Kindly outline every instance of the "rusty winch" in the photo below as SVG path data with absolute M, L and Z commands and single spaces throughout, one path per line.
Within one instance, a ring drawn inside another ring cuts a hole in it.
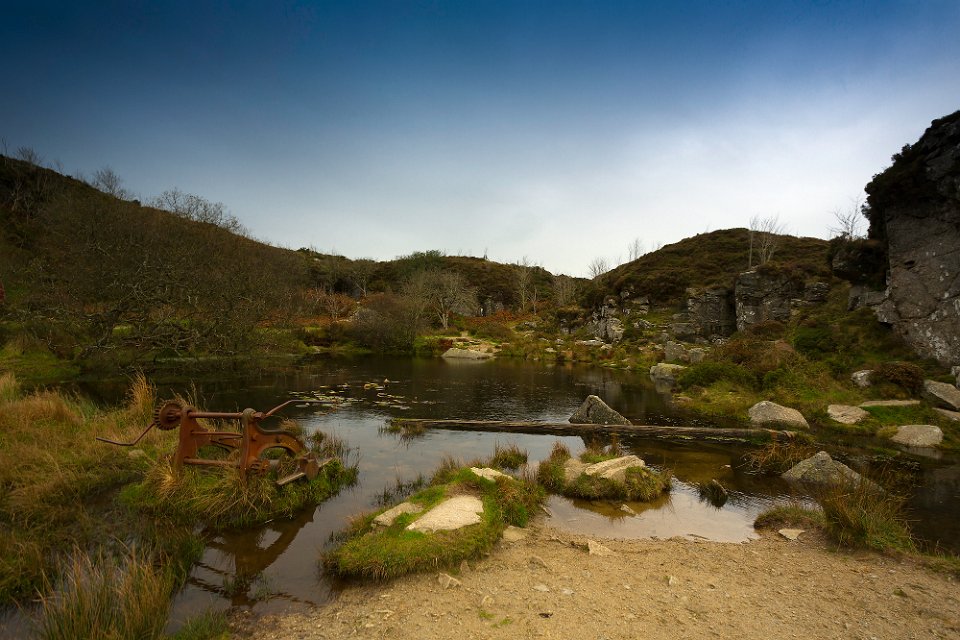
M 301 478 L 314 479 L 322 467 L 334 459 L 318 460 L 296 435 L 283 429 L 265 429 L 260 426 L 261 421 L 273 415 L 289 404 L 303 402 L 298 400 L 290 400 L 264 413 L 248 408 L 241 412 L 206 412 L 176 401 L 165 402 L 155 411 L 153 421 L 132 443 L 122 443 L 97 436 L 97 440 L 120 446 L 134 446 L 154 427 L 166 431 L 179 427 L 179 444 L 173 456 L 174 467 L 180 469 L 185 465 L 196 465 L 230 467 L 238 468 L 245 479 L 250 473 L 262 474 L 267 472 L 275 461 L 262 458 L 262 454 L 269 449 L 283 449 L 293 456 L 298 466 L 298 470 L 276 481 L 281 486 Z M 205 427 L 199 423 L 199 419 L 235 420 L 240 422 L 241 431 L 216 431 Z M 225 459 L 209 459 L 200 457 L 200 449 L 206 446 L 215 446 L 238 455 Z

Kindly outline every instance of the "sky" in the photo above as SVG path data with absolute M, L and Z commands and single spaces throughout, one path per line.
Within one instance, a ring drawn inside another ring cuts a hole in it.
M 891 155 L 919 137 L 932 120 L 960 109 L 960 2 L 808 1 L 621 2 L 515 1 L 292 2 L 287 0 L 191 2 L 0 0 L 0 59 L 6 61 L 0 97 L 0 136 L 9 156 L 26 146 L 69 175 L 88 176 L 108 166 L 122 178 L 124 187 L 145 202 L 171 187 L 222 203 L 258 238 L 279 246 L 382 259 L 433 249 L 509 262 L 525 259 L 558 274 L 586 275 L 592 260 L 625 261 L 635 239 L 647 250 L 707 231 L 748 225 L 751 217 L 774 218 L 794 235 L 829 237 L 836 211 L 848 212 L 871 177 L 889 165 Z

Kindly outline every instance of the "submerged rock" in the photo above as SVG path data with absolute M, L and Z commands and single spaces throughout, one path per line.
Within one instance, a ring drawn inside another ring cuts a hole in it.
M 584 401 L 574 414 L 570 415 L 569 422 L 573 424 L 602 424 L 631 425 L 632 423 L 623 416 L 611 408 L 596 395 L 589 395 Z
M 491 353 L 453 347 L 443 353 L 441 357 L 451 359 L 480 360 L 488 359 L 493 357 L 493 353 Z
M 955 411 L 960 409 L 960 389 L 950 384 L 931 380 L 924 380 L 922 394 L 925 399 L 935 406 Z
M 801 482 L 805 484 L 824 487 L 837 486 L 857 486 L 863 478 L 847 466 L 831 458 L 829 454 L 824 451 L 820 451 L 815 455 L 800 462 L 782 475 L 784 479 L 793 482 Z
M 769 401 L 762 401 L 749 408 L 748 413 L 751 423 L 756 426 L 773 425 L 783 425 L 805 429 L 809 428 L 807 421 L 800 412 L 795 409 L 785 407 Z
M 915 447 L 933 447 L 939 445 L 943 439 L 943 432 L 939 427 L 931 425 L 905 425 L 899 427 L 896 433 L 891 439 L 899 444 Z

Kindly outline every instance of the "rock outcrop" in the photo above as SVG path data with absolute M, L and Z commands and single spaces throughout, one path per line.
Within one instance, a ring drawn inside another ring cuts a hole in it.
M 570 416 L 569 422 L 573 424 L 604 424 L 627 425 L 632 424 L 629 420 L 611 408 L 596 395 L 589 395 L 584 401 L 574 414 Z
M 650 368 L 649 373 L 650 377 L 656 382 L 672 384 L 676 381 L 676 377 L 687 367 L 681 365 L 664 363 L 658 363 Z
M 709 287 L 704 290 L 692 289 L 687 289 L 687 310 L 689 319 L 697 328 L 697 334 L 704 337 L 717 336 L 728 336 L 736 330 L 737 326 L 733 294 L 731 290 L 725 287 Z
M 737 278 L 735 288 L 736 328 L 741 331 L 750 326 L 769 320 L 788 322 L 791 315 L 791 304 L 794 299 L 802 298 L 804 289 L 802 284 L 785 275 L 767 271 L 758 268 L 741 274 Z
M 922 391 L 922 396 L 934 406 L 955 411 L 960 410 L 960 389 L 950 384 L 931 380 L 924 380 Z
M 946 365 L 960 363 L 960 111 L 933 122 L 916 144 L 906 146 L 894 158 L 893 165 L 875 177 L 867 186 L 871 238 L 886 243 L 888 260 L 886 297 L 875 309 L 878 319 L 891 325 L 919 354 L 933 358 Z

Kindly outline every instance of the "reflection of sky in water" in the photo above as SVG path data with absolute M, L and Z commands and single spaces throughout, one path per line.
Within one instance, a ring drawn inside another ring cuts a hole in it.
M 431 430 L 407 442 L 381 430 L 389 417 L 501 419 L 565 421 L 588 394 L 595 394 L 636 423 L 667 424 L 675 421 L 645 375 L 599 368 L 547 367 L 515 362 L 453 364 L 438 360 L 364 358 L 344 361 L 330 360 L 311 366 L 237 379 L 222 378 L 197 385 L 198 405 L 211 410 L 268 409 L 293 395 L 341 400 L 324 408 L 302 407 L 287 411 L 309 431 L 321 430 L 344 438 L 361 467 L 358 484 L 295 520 L 273 522 L 257 530 L 222 533 L 214 539 L 175 602 L 169 631 L 186 618 L 211 607 L 238 606 L 265 613 L 327 601 L 338 587 L 317 565 L 321 552 L 354 515 L 375 508 L 384 489 L 430 474 L 447 455 L 466 461 L 491 456 L 496 445 L 516 444 L 527 451 L 532 465 L 548 457 L 555 441 L 562 440 L 575 455 L 585 448 L 581 438 L 481 432 Z M 677 443 L 621 437 L 622 446 L 655 467 L 671 469 L 675 478 L 671 494 L 651 504 L 628 503 L 635 516 L 621 510 L 621 503 L 596 503 L 551 497 L 549 524 L 567 532 L 597 537 L 642 538 L 684 536 L 736 543 L 754 537 L 752 523 L 757 514 L 778 500 L 789 499 L 790 488 L 779 479 L 751 476 L 740 471 L 740 450 L 729 445 L 689 441 Z M 697 496 L 696 484 L 718 479 L 731 493 L 728 502 L 719 510 Z M 109 398 L 113 390 L 102 388 L 100 397 Z M 173 384 L 161 394 L 184 389 Z

